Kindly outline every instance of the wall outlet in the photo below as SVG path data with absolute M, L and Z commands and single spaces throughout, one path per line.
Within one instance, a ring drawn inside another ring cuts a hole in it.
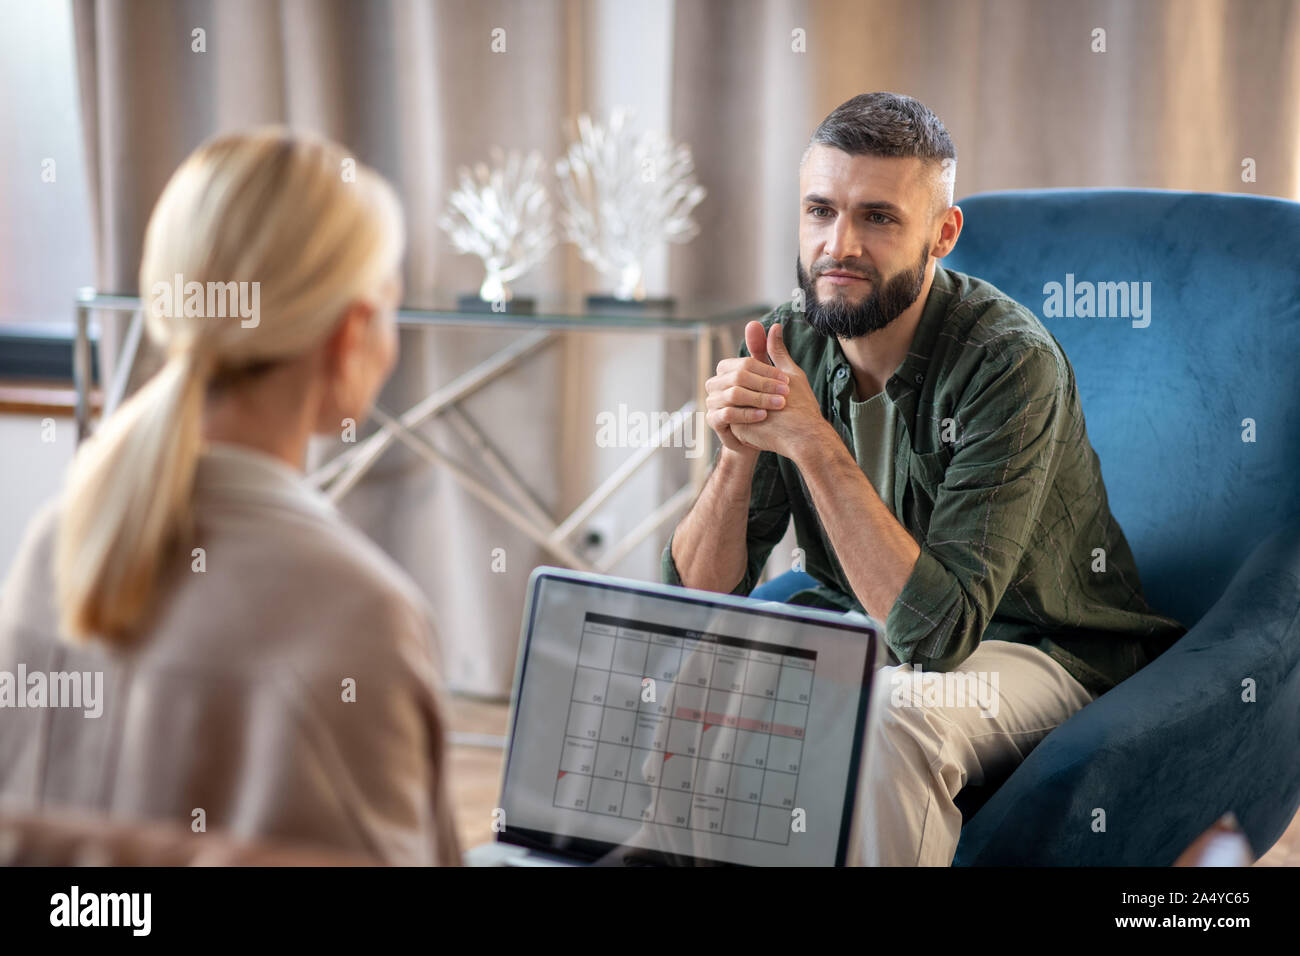
M 618 536 L 617 523 L 612 517 L 593 517 L 582 529 L 578 537 L 577 550 L 584 559 L 591 560 L 605 553 Z

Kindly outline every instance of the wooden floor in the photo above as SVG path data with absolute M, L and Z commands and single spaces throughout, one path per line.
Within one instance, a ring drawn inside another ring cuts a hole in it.
M 498 803 L 503 750 L 484 747 L 459 745 L 451 747 L 451 768 L 452 793 L 462 847 L 466 849 L 493 839 L 492 814 Z M 509 706 L 503 702 L 487 701 L 451 694 L 448 699 L 453 731 L 505 737 Z M 1255 866 L 1300 866 L 1300 812 L 1278 842 Z
M 504 750 L 464 745 L 450 747 L 451 762 L 450 773 L 452 795 L 462 850 L 493 840 L 492 814 L 499 801 Z M 508 704 L 504 702 L 490 702 L 458 695 L 448 695 L 448 700 L 452 732 L 505 736 L 508 716 Z

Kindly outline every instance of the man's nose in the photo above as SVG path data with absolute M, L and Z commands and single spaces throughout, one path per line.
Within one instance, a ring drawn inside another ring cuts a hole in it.
M 824 253 L 838 263 L 842 262 L 846 259 L 854 259 L 861 258 L 864 251 L 861 239 L 861 233 L 850 217 L 841 216 L 837 220 L 825 246 Z

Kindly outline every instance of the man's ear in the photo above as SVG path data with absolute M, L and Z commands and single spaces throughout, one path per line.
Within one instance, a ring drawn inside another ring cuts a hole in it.
M 955 246 L 963 226 L 963 214 L 959 206 L 951 205 L 943 214 L 940 220 L 938 237 L 935 243 L 931 246 L 930 255 L 937 259 L 945 257 Z

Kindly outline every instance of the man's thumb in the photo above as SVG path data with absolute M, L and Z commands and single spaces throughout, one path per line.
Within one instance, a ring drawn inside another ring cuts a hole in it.
M 769 362 L 766 333 L 761 322 L 755 320 L 748 323 L 745 328 L 745 339 L 746 347 L 751 356 L 761 362 Z
M 783 337 L 783 329 L 781 323 L 775 323 L 768 332 L 767 345 L 767 351 L 774 365 L 784 370 L 791 370 L 795 365 L 784 344 Z

